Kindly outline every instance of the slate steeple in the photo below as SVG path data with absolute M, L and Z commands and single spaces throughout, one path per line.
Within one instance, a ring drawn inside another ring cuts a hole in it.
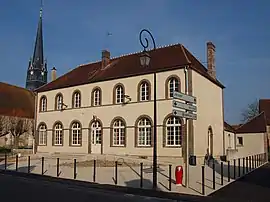
M 35 44 L 33 56 L 29 61 L 27 73 L 26 84 L 26 88 L 29 90 L 34 90 L 47 83 L 47 63 L 44 59 L 43 50 L 43 40 L 42 21 L 42 6 L 41 6 L 38 26 Z

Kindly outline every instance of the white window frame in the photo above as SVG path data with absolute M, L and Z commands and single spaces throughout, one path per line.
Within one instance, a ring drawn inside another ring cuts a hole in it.
M 93 93 L 93 106 L 100 106 L 101 104 L 101 90 L 99 89 L 95 89 Z
M 179 85 L 179 80 L 177 78 L 173 77 L 169 79 L 168 86 L 168 93 L 169 91 L 168 97 L 170 98 L 174 97 L 173 96 L 174 91 L 179 92 L 180 92 Z
M 125 127 L 126 127 L 124 123 L 121 119 L 118 119 L 114 121 L 113 126 L 113 132 L 112 139 L 113 137 L 112 144 L 114 146 L 125 146 L 126 136 L 125 131 Z
M 63 127 L 61 123 L 57 123 L 54 128 L 54 145 L 58 146 L 58 145 L 62 146 L 63 144 Z
M 57 95 L 56 100 L 56 110 L 62 110 L 63 98 L 63 96 L 61 95 Z
M 74 146 L 81 146 L 82 142 L 82 131 L 80 123 L 76 122 L 75 121 L 72 125 L 71 132 L 72 133 L 71 136 L 71 145 Z
M 166 140 L 165 145 L 168 147 L 177 147 L 182 145 L 182 126 L 181 119 L 177 117 L 173 116 L 170 116 L 166 121 Z M 173 137 L 171 138 L 173 139 L 169 141 L 169 136 Z M 176 144 L 176 142 L 179 142 L 179 144 Z M 172 123 L 168 123 L 171 121 L 172 121 Z M 170 141 L 174 142 L 172 143 L 170 143 Z M 173 134 L 168 134 L 171 133 Z
M 45 112 L 47 109 L 47 98 L 46 97 L 42 97 L 41 100 L 41 112 Z
M 45 124 L 41 124 L 39 127 L 39 131 L 38 129 L 39 135 L 39 145 L 43 146 L 46 145 L 47 141 L 47 128 Z
M 115 88 L 115 103 L 117 104 L 125 102 L 124 101 L 124 90 L 123 86 L 119 85 Z
M 147 118 L 143 118 L 139 120 L 137 128 L 137 146 L 147 147 L 152 145 L 152 128 L 150 120 Z
M 93 122 L 91 127 L 92 131 L 91 133 L 92 137 L 92 144 L 97 145 L 95 144 L 101 145 L 102 141 L 102 132 L 101 123 L 98 121 L 94 121 L 96 122 Z M 97 139 L 98 136 L 98 141 Z M 95 135 L 94 133 L 95 131 Z
M 140 85 L 140 101 L 149 101 L 150 96 L 149 95 L 149 84 L 146 82 L 142 82 Z
M 73 107 L 76 108 L 80 108 L 81 106 L 81 96 L 80 92 L 75 92 L 73 96 Z

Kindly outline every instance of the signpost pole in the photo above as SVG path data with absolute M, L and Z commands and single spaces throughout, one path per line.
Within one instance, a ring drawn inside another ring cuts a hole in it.
M 186 118 L 186 151 L 185 168 L 185 184 L 188 189 L 189 183 L 189 179 L 188 181 L 189 173 L 189 168 L 188 164 L 189 156 L 189 137 L 188 132 L 189 134 L 188 126 L 188 122 L 189 124 L 188 118 Z M 185 77 L 185 93 L 187 96 L 188 92 L 188 73 L 186 65 L 184 69 Z

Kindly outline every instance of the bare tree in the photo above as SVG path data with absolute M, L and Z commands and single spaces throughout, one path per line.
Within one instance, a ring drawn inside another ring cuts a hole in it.
M 241 121 L 244 123 L 250 120 L 259 114 L 259 104 L 258 100 L 255 100 L 255 101 L 249 104 L 248 104 L 247 108 L 242 111 L 241 115 L 242 119 Z
M 9 132 L 7 129 L 7 118 L 3 116 L 0 116 L 0 137 L 6 136 Z
M 16 148 L 18 148 L 19 144 L 19 140 L 20 136 L 27 132 L 31 132 L 32 130 L 33 124 L 33 120 L 20 118 L 18 117 L 7 117 L 6 127 L 8 128 L 4 129 L 9 132 L 13 137 L 14 143 L 13 141 L 13 146 Z

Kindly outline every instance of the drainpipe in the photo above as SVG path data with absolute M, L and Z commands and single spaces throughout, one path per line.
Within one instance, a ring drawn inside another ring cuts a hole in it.
M 34 124 L 33 139 L 33 154 L 36 154 L 37 150 L 37 136 L 36 132 L 37 118 L 37 110 L 38 96 L 36 92 L 34 92 L 35 103 L 34 106 Z

